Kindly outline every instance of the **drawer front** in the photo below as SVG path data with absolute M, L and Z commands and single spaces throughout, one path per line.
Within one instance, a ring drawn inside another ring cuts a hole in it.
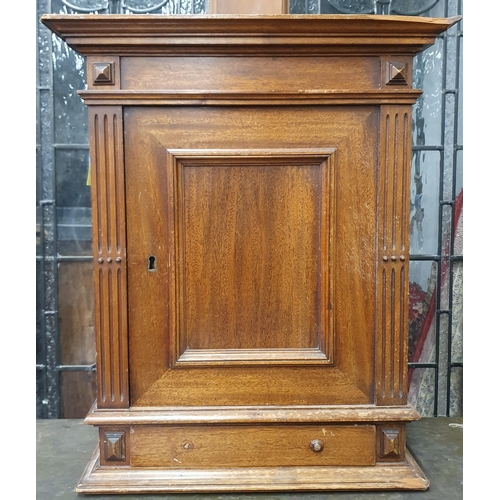
M 131 466 L 138 467 L 205 468 L 230 467 L 269 467 L 284 466 L 371 465 L 375 464 L 376 435 L 375 426 L 371 425 L 345 426 L 334 425 L 320 426 L 292 425 L 288 426 L 279 425 L 275 426 L 193 426 L 186 427 L 154 426 L 135 426 L 131 428 L 130 441 L 130 456 Z

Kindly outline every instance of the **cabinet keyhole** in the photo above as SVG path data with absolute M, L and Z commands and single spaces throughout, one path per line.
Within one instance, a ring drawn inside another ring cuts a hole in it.
M 156 271 L 156 257 L 154 256 L 149 256 L 148 259 L 148 271 L 151 272 L 152 272 Z

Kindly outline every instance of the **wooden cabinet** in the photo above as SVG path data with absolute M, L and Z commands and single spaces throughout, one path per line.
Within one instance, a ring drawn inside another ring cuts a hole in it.
M 96 316 L 97 384 L 96 402 L 85 421 L 99 428 L 99 445 L 76 490 L 84 493 L 364 489 L 426 489 L 429 483 L 405 447 L 405 425 L 419 416 L 407 402 L 408 232 L 412 105 L 421 93 L 412 87 L 412 56 L 434 43 L 435 37 L 458 20 L 381 16 L 156 16 L 46 15 L 41 21 L 86 58 L 88 88 L 79 92 L 89 109 Z

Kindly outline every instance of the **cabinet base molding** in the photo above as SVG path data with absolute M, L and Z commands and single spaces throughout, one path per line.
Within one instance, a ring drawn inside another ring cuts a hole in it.
M 378 463 L 373 466 L 292 467 L 223 468 L 219 469 L 191 469 L 111 467 L 100 467 L 99 448 L 96 448 L 75 490 L 80 493 L 93 494 L 158 493 L 207 493 L 212 492 L 301 491 L 356 490 L 427 490 L 429 483 L 422 471 L 409 452 L 405 450 L 405 461 L 396 463 Z
M 84 421 L 87 425 L 100 426 L 164 425 L 207 424 L 298 423 L 366 423 L 389 422 L 409 422 L 421 419 L 418 413 L 411 405 L 389 406 L 359 405 L 273 406 L 272 405 L 247 407 L 243 406 L 191 407 L 165 407 L 147 408 L 135 407 L 118 411 L 112 410 L 98 409 L 95 401 Z

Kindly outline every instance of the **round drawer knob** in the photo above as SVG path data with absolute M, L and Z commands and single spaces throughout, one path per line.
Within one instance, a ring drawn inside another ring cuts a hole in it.
M 310 448 L 315 452 L 320 452 L 323 450 L 324 446 L 323 442 L 321 440 L 317 439 L 310 441 Z

